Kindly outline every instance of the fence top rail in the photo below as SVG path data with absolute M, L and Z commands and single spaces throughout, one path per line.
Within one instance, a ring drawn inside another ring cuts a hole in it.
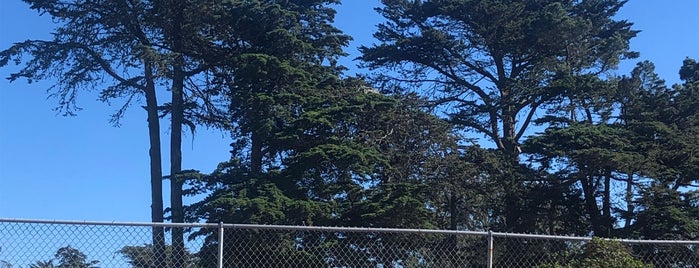
M 643 240 L 623 239 L 610 239 L 613 240 L 620 241 L 621 243 L 628 244 L 657 244 L 678 245 L 699 245 L 699 240 Z
M 583 242 L 592 240 L 592 237 L 579 237 L 573 236 L 551 235 L 532 234 L 512 233 L 508 233 L 492 232 L 493 237 L 510 238 L 540 239 L 552 240 L 573 241 L 578 241 Z M 699 245 L 699 241 L 695 240 L 643 240 L 629 239 L 607 238 L 602 238 L 606 240 L 618 241 L 625 244 L 663 244 L 686 245 Z
M 538 239 L 556 240 L 575 241 L 589 241 L 593 239 L 590 237 L 562 236 L 564 235 L 548 235 L 534 234 L 514 233 L 496 232 L 492 232 L 493 237 L 510 238 Z
M 395 233 L 444 234 L 476 235 L 483 236 L 487 236 L 489 232 L 479 231 L 449 230 L 423 229 L 392 228 L 359 227 L 339 227 L 317 226 L 301 226 L 279 225 L 267 225 L 245 224 L 223 224 L 223 228 L 250 229 L 281 230 L 306 231 L 317 231 L 340 232 L 360 232 L 383 233 Z
M 457 235 L 489 236 L 507 238 L 540 239 L 571 241 L 590 241 L 592 237 L 559 236 L 555 235 L 526 234 L 518 233 L 490 232 L 478 231 L 450 230 L 420 229 L 388 228 L 360 227 L 338 227 L 316 226 L 271 225 L 246 224 L 206 223 L 167 223 L 145 222 L 124 222 L 55 220 L 18 219 L 12 218 L 0 218 L 0 223 L 52 224 L 71 225 L 90 225 L 113 226 L 168 227 L 195 228 L 215 228 L 255 230 L 304 231 L 345 232 L 382 233 L 397 233 L 430 234 Z M 699 241 L 685 240 L 649 240 L 615 239 L 607 239 L 613 240 L 628 244 L 663 244 L 686 245 L 699 245 Z
M 0 218 L 0 222 L 15 223 L 53 224 L 68 225 L 91 225 L 114 226 L 131 226 L 154 227 L 173 227 L 196 228 L 216 227 L 220 224 L 212 223 L 170 223 L 148 222 L 120 222 L 112 221 L 114 222 L 102 221 L 87 221 L 65 220 L 47 220 L 27 219 L 5 218 Z
M 419 229 L 387 228 L 359 227 L 337 227 L 315 226 L 272 225 L 248 224 L 229 224 L 207 223 L 168 223 L 146 222 L 126 222 L 86 221 L 64 220 L 44 220 L 28 219 L 0 218 L 0 222 L 17 223 L 51 224 L 72 225 L 92 225 L 115 226 L 133 226 L 156 227 L 174 227 L 197 228 L 211 228 L 220 227 L 228 229 L 246 229 L 269 230 L 309 231 L 317 231 L 340 232 L 344 231 L 355 232 L 402 233 L 445 234 L 486 235 L 489 232 L 449 230 Z

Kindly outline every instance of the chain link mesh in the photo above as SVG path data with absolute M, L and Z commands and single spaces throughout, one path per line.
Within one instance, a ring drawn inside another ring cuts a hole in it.
M 590 242 L 589 238 L 559 236 L 561 237 L 514 234 L 514 238 L 506 234 L 497 234 L 495 238 L 493 262 L 495 267 L 544 267 L 548 268 L 557 267 L 565 268 L 577 257 L 581 256 L 584 245 Z M 640 240 L 617 240 L 629 253 L 632 257 L 654 268 L 699 268 L 699 241 L 662 241 Z
M 581 248 L 585 241 L 544 239 L 517 237 L 495 237 L 493 246 L 494 250 L 493 258 L 494 262 L 494 267 L 535 267 L 547 264 L 567 264 L 573 259 L 573 253 Z
M 78 223 L 64 224 L 40 222 L 9 222 L 0 220 L 0 268 L 33 267 L 43 268 L 48 267 L 157 267 L 153 264 L 160 263 L 162 267 L 171 267 L 175 262 L 194 264 L 201 258 L 216 258 L 216 255 L 199 255 L 199 250 L 204 241 L 204 237 L 193 237 L 185 243 L 185 256 L 171 256 L 172 249 L 168 238 L 162 254 L 154 254 L 152 243 L 153 228 L 163 228 L 167 231 L 167 227 L 156 227 L 144 225 L 138 226 L 131 225 Z M 195 231 L 202 228 L 188 228 L 186 230 Z
M 699 241 L 694 241 L 697 243 L 691 244 L 657 244 L 647 243 L 639 244 L 631 242 L 626 244 L 635 256 L 646 263 L 653 264 L 653 268 L 694 268 L 699 267 Z
M 401 233 L 386 231 L 361 231 L 354 229 L 326 231 L 320 230 L 280 230 L 239 229 L 234 232 L 227 230 L 224 245 L 224 267 L 483 267 L 486 260 L 486 247 L 485 238 L 478 236 L 463 236 L 451 234 Z
M 590 238 L 560 237 L 479 232 L 459 232 L 449 231 L 283 226 L 196 224 L 169 225 L 165 224 L 154 225 L 143 223 L 95 223 L 6 220 L 0 219 L 0 268 L 97 267 L 146 267 L 151 268 L 172 267 L 201 268 L 218 267 L 221 260 L 223 267 L 386 267 L 486 267 L 490 264 L 494 267 L 553 267 L 545 265 L 569 263 L 575 254 L 588 242 Z M 699 263 L 699 241 L 661 242 L 624 240 L 622 242 L 633 256 L 654 267 L 697 268 Z M 184 253 L 175 254 L 169 239 L 171 228 L 183 228 L 186 236 Z M 165 247 L 152 246 L 153 233 L 162 227 L 165 232 Z M 489 248 L 489 238 L 493 239 L 492 248 Z M 220 260 L 219 250 L 223 252 Z

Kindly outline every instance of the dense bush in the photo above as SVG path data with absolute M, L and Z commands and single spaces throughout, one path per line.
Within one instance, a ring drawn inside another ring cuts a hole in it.
M 582 251 L 574 254 L 573 259 L 567 264 L 563 265 L 559 263 L 542 265 L 536 266 L 539 268 L 649 268 L 654 267 L 650 264 L 645 264 L 632 256 L 628 249 L 619 242 L 611 240 L 606 240 L 598 238 L 593 238 L 590 242 L 583 246 Z

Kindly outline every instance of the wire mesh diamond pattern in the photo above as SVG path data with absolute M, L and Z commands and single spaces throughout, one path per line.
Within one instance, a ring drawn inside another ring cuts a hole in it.
M 362 267 L 389 268 L 428 267 L 514 267 L 566 267 L 590 240 L 590 237 L 571 237 L 481 232 L 399 229 L 224 224 L 112 223 L 0 219 L 0 268 L 101 267 L 173 268 L 246 267 L 328 267 L 339 268 Z M 699 268 L 699 241 L 661 241 L 619 240 L 634 258 L 658 268 Z M 186 236 L 184 250 L 174 250 L 170 238 L 172 228 L 182 228 Z M 162 242 L 154 245 L 154 234 L 163 233 Z

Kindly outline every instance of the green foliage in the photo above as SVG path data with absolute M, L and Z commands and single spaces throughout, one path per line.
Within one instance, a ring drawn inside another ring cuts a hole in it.
M 203 181 L 211 192 L 203 201 L 192 206 L 192 215 L 210 221 L 276 224 L 333 225 L 386 227 L 435 228 L 431 223 L 433 213 L 427 206 L 432 191 L 426 183 L 437 164 L 426 165 L 434 161 L 455 143 L 449 125 L 420 109 L 421 101 L 413 96 L 385 96 L 366 87 L 358 80 L 349 79 L 328 86 L 318 87 L 308 94 L 290 97 L 286 94 L 268 95 L 269 101 L 290 100 L 296 116 L 278 118 L 263 141 L 264 155 L 260 172 L 254 172 L 251 154 L 252 146 L 247 143 L 236 144 L 234 157 Z M 280 258 L 287 253 L 300 258 L 299 243 L 311 248 L 341 247 L 354 252 L 352 243 L 363 243 L 367 241 L 387 241 L 377 236 L 364 236 L 349 241 L 331 237 L 303 237 L 257 234 L 238 238 L 252 243 L 263 237 L 274 240 L 275 248 L 264 252 L 278 252 Z M 406 252 L 395 250 L 398 255 L 382 256 L 388 261 Z M 210 238 L 207 248 L 215 246 L 216 241 Z M 245 259 L 250 258 L 250 265 L 254 265 L 254 257 L 240 255 Z M 336 257 L 340 263 L 346 257 Z M 198 233 L 194 235 L 210 235 L 205 233 Z M 362 256 L 367 260 L 373 256 Z
M 539 265 L 535 267 L 542 268 L 650 268 L 654 265 L 646 264 L 632 256 L 627 248 L 623 246 L 620 242 L 612 240 L 606 240 L 598 238 L 594 238 L 584 245 L 581 252 L 574 252 L 571 261 L 566 264 L 559 264 L 561 263 Z
M 507 168 L 501 156 L 497 151 L 473 145 L 463 147 L 459 150 L 453 150 L 447 146 L 444 150 L 443 155 L 436 156 L 424 164 L 426 170 L 433 170 L 427 174 L 426 184 L 429 189 L 429 196 L 428 201 L 433 208 L 435 217 L 433 221 L 435 226 L 441 229 L 464 230 L 488 230 L 501 228 L 503 224 L 503 220 L 498 213 L 502 210 L 504 190 L 500 181 L 505 178 L 503 170 Z
M 681 80 L 685 81 L 687 85 L 692 84 L 699 82 L 699 64 L 695 59 L 687 58 L 683 61 L 683 64 L 679 72 L 680 78 Z
M 679 198 L 681 188 L 692 185 L 696 177 L 697 125 L 696 90 L 691 82 L 667 87 L 664 81 L 654 73 L 654 65 L 649 62 L 641 62 L 632 72 L 630 77 L 622 77 L 615 86 L 605 91 L 594 91 L 603 95 L 591 99 L 603 100 L 598 104 L 580 99 L 573 102 L 583 110 L 584 120 L 576 120 L 575 114 L 566 110 L 567 117 L 545 119 L 550 125 L 543 133 L 530 137 L 522 146 L 523 151 L 531 156 L 530 160 L 537 169 L 544 172 L 551 183 L 560 183 L 580 187 L 589 225 L 597 236 L 628 236 L 653 226 L 653 231 L 643 232 L 648 235 L 663 234 L 674 236 L 686 228 L 693 230 L 693 208 Z M 695 64 L 688 59 L 682 69 L 686 79 Z M 618 107 L 618 119 L 611 120 L 609 107 Z M 623 203 L 614 202 L 614 195 L 624 195 Z M 623 193 L 615 192 L 620 184 L 626 186 Z M 625 221 L 622 229 L 617 226 L 621 219 Z M 675 212 L 665 216 L 662 212 Z M 608 107 L 600 110 L 594 107 Z M 646 219 L 655 223 L 651 225 Z
M 635 142 L 646 159 L 641 171 L 644 175 L 658 179 L 660 183 L 676 189 L 691 183 L 691 178 L 696 178 L 697 171 L 696 167 L 699 163 L 699 159 L 694 152 L 699 151 L 699 145 L 696 141 L 699 134 L 699 108 L 696 104 L 699 100 L 696 93 L 697 87 L 688 76 L 685 84 L 675 85 L 671 88 L 665 86 L 655 73 L 652 63 L 644 62 L 639 64 L 630 77 L 625 78 L 622 82 L 626 92 L 625 107 L 622 117 L 626 122 L 629 129 L 637 133 Z M 682 70 L 687 73 L 692 64 L 691 60 L 686 60 Z
M 188 89 L 186 95 L 184 80 L 211 69 L 201 57 L 192 57 L 193 46 L 202 39 L 201 32 L 204 27 L 198 19 L 211 14 L 205 14 L 201 1 L 178 1 L 156 0 L 128 1 L 80 1 L 26 0 L 38 13 L 49 15 L 57 24 L 53 31 L 51 40 L 26 40 L 0 52 L 0 68 L 11 62 L 23 65 L 20 70 L 9 75 L 11 81 L 24 78 L 31 82 L 37 80 L 52 79 L 52 85 L 47 92 L 58 99 L 57 112 L 72 116 L 79 108 L 76 103 L 78 97 L 85 91 L 98 91 L 100 101 L 108 103 L 116 99 L 124 102 L 113 115 L 111 121 L 116 125 L 130 106 L 144 97 L 148 120 L 150 150 L 151 216 L 153 222 L 163 222 L 162 179 L 162 160 L 160 148 L 160 118 L 170 114 L 172 119 L 171 144 L 171 176 L 181 171 L 181 145 L 182 125 L 187 125 L 194 131 L 196 122 L 210 123 L 219 110 L 213 103 L 218 94 L 202 90 L 197 86 Z M 181 182 L 172 179 L 171 188 L 171 219 L 175 222 L 182 222 L 181 191 Z M 162 228 L 153 233 L 153 243 L 161 248 L 165 243 Z M 169 103 L 160 103 L 157 94 L 160 89 L 170 91 L 172 98 Z M 173 233 L 173 243 L 182 251 L 182 236 L 176 229 Z M 188 117 L 184 119 L 186 109 Z
M 530 138 L 522 145 L 523 151 L 537 159 L 540 170 L 554 174 L 548 176 L 552 185 L 566 185 L 570 190 L 573 185 L 580 185 L 581 199 L 585 201 L 578 207 L 586 212 L 586 220 L 591 226 L 597 236 L 610 236 L 614 220 L 612 213 L 624 209 L 619 207 L 614 207 L 611 201 L 611 180 L 617 180 L 618 174 L 626 174 L 639 166 L 633 163 L 643 158 L 633 150 L 633 146 L 629 138 L 633 133 L 626 130 L 621 125 L 605 124 L 574 123 L 564 127 L 548 127 L 544 133 Z M 574 216 L 573 211 L 568 211 L 568 216 Z M 578 221 L 572 217 L 567 221 Z M 573 229 L 566 232 L 574 232 Z
M 592 110 L 593 106 L 607 117 L 611 116 L 611 106 L 595 103 L 605 99 L 609 84 L 598 75 L 614 68 L 621 59 L 632 58 L 637 54 L 629 50 L 629 40 L 637 34 L 629 22 L 613 18 L 626 1 L 549 1 L 441 0 L 436 1 L 384 1 L 384 7 L 377 10 L 388 20 L 381 24 L 375 34 L 379 44 L 360 48 L 365 66 L 381 72 L 373 78 L 387 90 L 400 91 L 404 88 L 421 94 L 440 107 L 445 107 L 443 112 L 457 127 L 483 135 L 495 145 L 505 165 L 501 165 L 500 176 L 489 177 L 500 184 L 501 197 L 494 209 L 499 227 L 509 231 L 525 231 L 535 229 L 527 215 L 521 212 L 520 204 L 530 202 L 529 196 L 536 196 L 528 186 L 539 181 L 532 171 L 520 166 L 520 142 L 539 114 L 556 118 L 563 114 L 578 113 Z
M 142 246 L 126 246 L 120 249 L 117 253 L 121 254 L 133 268 L 148 268 L 153 266 L 155 262 L 153 257 L 154 249 L 150 243 Z M 173 261 L 175 258 L 179 258 L 181 262 L 185 264 L 185 268 L 197 268 L 198 259 L 187 251 L 184 256 L 177 256 L 173 255 L 173 248 L 171 245 L 167 245 L 165 249 L 165 264 L 168 267 L 173 267 Z
M 652 267 L 652 265 L 648 265 L 635 258 L 630 254 L 628 249 L 624 247 L 621 243 L 611 240 L 604 240 L 595 238 L 583 247 L 583 253 L 580 260 L 573 262 L 572 267 L 601 268 L 620 268 L 624 267 L 629 268 L 637 268 Z
M 34 264 L 30 264 L 29 268 L 53 268 L 58 267 L 54 265 L 52 260 L 48 260 L 50 261 L 38 261 L 35 263 Z
M 369 191 L 369 194 L 363 202 L 359 202 L 357 210 L 361 213 L 360 218 L 364 226 L 380 226 L 385 227 L 394 226 L 404 228 L 433 228 L 431 218 L 431 212 L 426 206 L 428 190 L 427 185 L 423 184 L 405 182 L 403 183 L 388 183 Z
M 119 98 L 126 100 L 115 119 L 139 96 L 146 95 L 152 146 L 152 179 L 160 183 L 159 117 L 169 116 L 178 135 L 182 125 L 210 124 L 229 131 L 233 139 L 231 159 L 206 176 L 172 167 L 170 180 L 190 183 L 184 194 L 206 196 L 186 209 L 188 221 L 298 225 L 321 225 L 518 231 L 523 232 L 671 239 L 696 239 L 699 234 L 697 184 L 699 167 L 699 63 L 687 57 L 679 71 L 683 83 L 667 87 L 650 62 L 640 62 L 628 77 L 610 78 L 603 76 L 623 59 L 637 56 L 629 48 L 629 40 L 637 34 L 629 22 L 614 18 L 626 1 L 520 1 L 480 0 L 386 1 L 377 11 L 386 18 L 375 34 L 380 43 L 361 48 L 363 64 L 379 72 L 370 82 L 357 78 L 340 78 L 343 67 L 336 64 L 350 38 L 333 26 L 335 0 L 247 1 L 88 1 L 26 0 L 61 23 L 51 41 L 27 40 L 0 52 L 0 66 L 25 63 L 10 79 L 58 79 L 49 92 L 59 98 L 59 112 L 72 115 L 79 91 L 97 88 L 103 102 Z M 233 252 L 241 267 L 275 266 L 296 258 L 311 267 L 348 266 L 350 258 L 366 266 L 399 262 L 409 267 L 431 259 L 466 259 L 474 256 L 442 256 L 431 248 L 387 247 L 391 243 L 407 245 L 410 237 L 359 234 L 352 237 L 252 232 L 226 238 L 226 252 Z M 550 267 L 644 267 L 619 244 L 596 239 L 579 251 L 570 251 L 575 261 Z M 151 264 L 154 253 L 171 255 L 178 250 L 165 246 L 161 235 L 161 246 L 125 247 L 119 251 L 137 268 Z M 78 251 L 67 246 L 55 255 L 59 264 L 95 266 Z M 425 241 L 429 246 L 475 247 L 480 244 L 426 236 Z M 531 261 L 559 243 L 531 243 L 523 256 Z M 198 259 L 188 253 L 186 262 L 167 261 L 169 266 L 213 267 L 212 259 Z M 214 252 L 218 242 L 212 230 L 200 230 L 191 236 L 206 236 L 201 254 Z M 491 141 L 495 148 L 487 149 L 462 135 L 464 131 L 475 131 Z M 173 96 L 171 103 L 157 103 L 156 89 L 169 89 Z M 162 190 L 154 186 L 154 219 L 163 218 L 157 203 Z M 369 253 L 357 250 L 358 243 L 373 243 L 381 250 Z M 544 132 L 531 134 L 531 123 L 544 125 Z M 54 260 L 36 263 L 36 267 L 54 267 Z M 173 221 L 182 216 L 173 205 Z M 262 260 L 260 251 L 275 253 Z M 345 256 L 333 256 L 338 251 L 352 252 Z M 252 250 L 248 244 L 265 245 Z
M 381 24 L 375 36 L 381 43 L 374 46 L 361 48 L 366 65 L 372 68 L 394 71 L 398 77 L 378 76 L 379 80 L 402 84 L 406 81 L 415 87 L 426 86 L 432 87 L 438 92 L 432 96 L 440 103 L 454 104 L 449 114 L 453 122 L 487 136 L 509 157 L 516 159 L 516 144 L 528 126 L 535 110 L 547 103 L 558 103 L 559 97 L 572 88 L 556 86 L 559 77 L 576 77 L 599 73 L 616 66 L 620 59 L 635 56 L 629 49 L 629 41 L 636 33 L 627 21 L 617 21 L 612 18 L 625 1 L 597 1 L 591 2 L 551 1 L 544 3 L 533 1 L 501 1 L 479 0 L 462 1 L 443 0 L 439 1 L 403 1 L 387 2 L 379 11 L 388 21 Z M 528 114 L 517 130 L 514 118 L 519 114 Z
M 201 183 L 210 196 L 191 208 L 190 217 L 204 220 L 288 224 L 316 224 L 465 229 L 495 229 L 531 231 L 555 234 L 587 234 L 592 231 L 599 235 L 628 234 L 640 206 L 635 206 L 641 178 L 659 178 L 693 171 L 677 154 L 659 154 L 663 150 L 684 147 L 680 156 L 691 156 L 691 142 L 672 137 L 672 143 L 652 143 L 647 137 L 669 136 L 657 130 L 642 132 L 657 124 L 631 118 L 680 118 L 667 112 L 691 115 L 692 101 L 672 103 L 661 80 L 649 73 L 647 64 L 638 68 L 629 79 L 606 80 L 596 75 L 615 66 L 620 59 L 636 56 L 628 50 L 628 40 L 636 34 L 629 22 L 612 19 L 624 1 L 598 3 L 553 1 L 545 5 L 517 2 L 467 1 L 471 9 L 460 8 L 467 3 L 452 1 L 423 2 L 409 1 L 387 3 L 380 12 L 389 20 L 380 26 L 377 36 L 383 43 L 363 49 L 363 58 L 370 67 L 393 69 L 400 78 L 376 77 L 387 92 L 409 85 L 408 90 L 433 83 L 436 94 L 423 98 L 415 94 L 382 95 L 359 79 L 338 79 L 339 67 L 316 60 L 319 54 L 305 50 L 318 44 L 293 31 L 279 32 L 281 28 L 301 29 L 280 17 L 297 18 L 306 14 L 293 3 L 278 6 L 259 1 L 240 3 L 233 1 L 223 6 L 230 12 L 217 15 L 215 20 L 228 22 L 218 25 L 215 33 L 236 32 L 241 35 L 220 37 L 227 45 L 242 41 L 251 46 L 238 47 L 235 54 L 225 47 L 210 52 L 229 56 L 229 65 L 216 77 L 232 102 L 229 113 L 234 141 L 232 159 Z M 424 108 L 436 104 L 456 104 L 447 113 L 452 124 L 481 132 L 496 142 L 496 151 L 473 146 L 452 131 L 452 126 Z M 520 140 L 530 121 L 549 125 L 545 132 L 532 136 L 519 147 Z M 624 202 L 614 200 L 619 183 L 627 184 Z M 518 164 L 519 149 L 531 156 L 529 167 Z M 341 38 L 316 48 L 339 47 L 346 40 Z M 326 23 L 329 9 L 320 9 L 319 23 Z M 684 77 L 691 77 L 693 63 L 687 60 Z M 494 88 L 468 82 L 486 79 Z M 508 120 L 510 116 L 526 114 L 525 121 Z M 684 120 L 678 124 L 690 129 L 694 121 Z M 240 30 L 253 21 L 256 31 Z M 534 112 L 544 109 L 546 115 L 536 120 Z M 329 57 L 339 56 L 342 50 L 330 49 Z M 436 71 L 436 78 L 423 76 L 426 70 Z M 616 229 L 620 218 L 626 221 L 623 231 Z M 684 107 L 682 112 L 670 110 L 670 106 Z M 689 183 L 686 178 L 671 187 Z
M 212 220 L 219 217 L 203 212 L 217 207 L 231 208 L 222 211 L 237 211 L 233 218 L 225 217 L 227 221 L 239 222 L 284 223 L 322 222 L 328 224 L 331 219 L 320 215 L 337 215 L 332 224 L 374 225 L 396 226 L 391 224 L 364 220 L 384 214 L 373 209 L 384 205 L 395 209 L 404 208 L 408 221 L 418 216 L 424 221 L 430 217 L 426 207 L 423 214 L 408 213 L 418 207 L 423 207 L 427 199 L 427 188 L 419 185 L 421 168 L 425 161 L 431 161 L 429 156 L 448 132 L 448 127 L 438 127 L 438 119 L 429 116 L 412 106 L 353 85 L 350 80 L 348 86 L 340 84 L 332 88 L 318 88 L 318 92 L 328 92 L 325 98 L 316 98 L 311 95 L 299 108 L 300 113 L 296 118 L 291 118 L 265 141 L 266 160 L 265 171 L 252 176 L 251 163 L 245 161 L 244 149 L 234 151 L 242 153 L 232 161 L 224 165 L 209 178 L 211 184 L 222 182 L 224 187 L 213 192 L 211 196 L 201 203 L 202 207 L 198 214 Z M 293 215 L 281 212 L 292 208 L 301 215 Z M 406 227 L 425 226 L 420 224 L 406 222 Z M 240 207 L 256 208 L 249 211 Z M 268 215 L 261 218 L 252 215 Z M 426 129 L 417 126 L 431 126 Z M 291 204 L 297 201 L 304 204 Z
M 639 197 L 634 203 L 640 208 L 636 215 L 636 222 L 629 232 L 635 237 L 641 237 L 647 239 L 697 239 L 697 213 L 696 190 L 682 188 L 697 184 L 699 157 L 696 152 L 699 151 L 698 135 L 699 131 L 699 113 L 696 78 L 694 74 L 696 63 L 687 58 L 679 72 L 685 83 L 667 87 L 655 73 L 653 64 L 649 62 L 639 63 L 630 76 L 621 81 L 625 96 L 623 100 L 625 105 L 622 115 L 628 129 L 634 133 L 633 140 L 637 151 L 642 157 L 642 165 L 636 171 L 651 180 L 649 184 L 640 188 Z
M 631 151 L 632 145 L 629 139 L 630 133 L 617 125 L 600 124 L 596 125 L 586 124 L 572 124 L 563 128 L 549 128 L 542 134 L 528 139 L 523 146 L 523 151 L 540 156 L 543 169 L 557 169 L 555 163 L 558 159 L 567 158 L 570 164 L 565 169 L 572 172 L 592 172 L 606 170 L 624 170 L 626 164 L 635 160 L 634 155 Z
M 54 255 L 54 259 L 46 261 L 38 261 L 35 263 L 30 265 L 30 268 L 88 268 L 99 267 L 96 265 L 100 262 L 96 260 L 87 261 L 87 256 L 83 253 L 76 249 L 70 246 L 66 246 L 58 249 Z M 54 264 L 55 260 L 58 264 Z
M 643 239 L 682 240 L 696 240 L 699 236 L 699 208 L 697 205 L 699 202 L 699 196 L 697 191 L 679 191 L 656 185 L 652 185 L 641 190 L 641 198 L 637 201 L 640 211 L 636 216 L 634 236 Z
M 137 1 L 131 8 L 112 1 L 105 1 L 101 4 L 84 2 L 76 4 L 53 0 L 27 0 L 33 9 L 52 17 L 57 23 L 52 40 L 28 40 L 16 43 L 12 46 L 0 52 L 0 67 L 13 63 L 17 65 L 24 64 L 21 70 L 9 75 L 8 80 L 26 79 L 29 83 L 40 80 L 51 79 L 55 81 L 48 91 L 50 96 L 58 99 L 57 112 L 67 115 L 73 115 L 80 109 L 76 103 L 81 91 L 100 90 L 100 100 L 107 102 L 116 98 L 123 98 L 127 100 L 123 107 L 116 112 L 113 120 L 118 120 L 135 96 L 141 94 L 146 82 L 143 75 L 128 72 L 129 68 L 142 65 L 144 60 L 140 55 L 153 52 L 139 45 L 139 41 L 134 31 L 145 31 L 145 14 L 149 8 L 148 3 Z M 131 17 L 123 14 L 131 14 Z

